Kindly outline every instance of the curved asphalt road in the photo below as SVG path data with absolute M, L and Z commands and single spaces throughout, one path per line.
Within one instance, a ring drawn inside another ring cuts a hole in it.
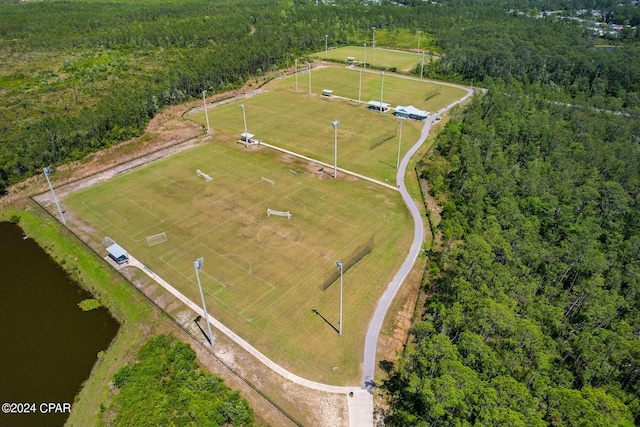
M 380 299 L 370 323 L 365 340 L 363 371 L 361 387 L 372 393 L 374 376 L 376 365 L 376 346 L 383 321 L 396 293 L 411 270 L 422 248 L 424 233 L 424 226 L 420 211 L 406 189 L 404 178 L 409 161 L 428 137 L 431 126 L 435 119 L 436 115 L 440 115 L 447 111 L 455 105 L 473 95 L 473 89 L 457 85 L 438 82 L 433 82 L 460 88 L 468 91 L 465 96 L 428 117 L 425 122 L 420 138 L 405 155 L 402 160 L 396 176 L 396 181 L 402 197 L 414 220 L 414 238 L 408 254 L 400 269 L 390 283 L 387 289 Z

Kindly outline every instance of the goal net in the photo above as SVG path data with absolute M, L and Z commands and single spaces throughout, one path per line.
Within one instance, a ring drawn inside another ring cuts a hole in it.
M 206 182 L 208 182 L 212 180 L 212 179 L 209 175 L 204 173 L 198 169 L 196 171 L 197 176 L 204 178 Z
M 276 216 L 287 217 L 287 219 L 290 219 L 291 215 L 292 214 L 288 211 L 280 211 L 269 209 L 267 209 L 267 215 L 269 216 L 273 215 Z
M 106 235 L 103 239 L 102 243 L 104 247 L 108 247 L 111 246 L 116 243 L 113 239 L 107 236 Z
M 275 181 L 264 177 L 262 177 L 261 180 L 262 182 L 270 184 L 272 186 L 276 185 L 275 184 Z
M 160 233 L 155 235 L 149 236 L 146 239 L 148 246 L 152 246 L 157 244 L 162 243 L 168 240 L 165 232 Z
M 346 262 L 343 262 L 342 272 L 343 274 L 355 265 L 374 249 L 374 236 L 371 236 L 370 240 L 364 244 L 358 246 Z M 323 291 L 329 288 L 340 276 L 340 269 L 335 268 L 324 274 L 323 281 L 321 288 Z

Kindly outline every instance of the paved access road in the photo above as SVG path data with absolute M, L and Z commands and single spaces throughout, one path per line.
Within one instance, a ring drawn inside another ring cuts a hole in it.
M 365 341 L 363 371 L 361 386 L 372 393 L 376 361 L 376 351 L 377 343 L 382 324 L 395 295 L 403 282 L 413 267 L 423 245 L 424 229 L 422 215 L 406 188 L 404 181 L 406 170 L 410 160 L 428 137 L 430 129 L 436 117 L 441 115 L 460 102 L 465 100 L 473 95 L 473 89 L 453 84 L 434 82 L 460 88 L 468 91 L 465 96 L 428 117 L 425 121 L 421 136 L 402 159 L 397 173 L 396 180 L 398 187 L 403 199 L 413 218 L 414 224 L 414 238 L 408 254 L 400 269 L 389 284 L 387 289 L 380 299 L 369 326 Z

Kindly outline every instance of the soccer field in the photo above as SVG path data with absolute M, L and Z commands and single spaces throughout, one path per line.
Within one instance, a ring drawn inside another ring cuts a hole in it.
M 395 50 L 380 48 L 373 49 L 369 44 L 366 48 L 366 60 L 367 66 L 382 67 L 389 69 L 394 68 L 401 72 L 409 72 L 421 63 L 422 59 L 422 54 L 414 52 Z M 321 59 L 325 59 L 325 54 L 328 59 L 346 61 L 350 56 L 357 62 L 364 62 L 365 58 L 365 46 L 346 46 L 330 50 L 316 52 L 311 56 Z M 425 54 L 424 59 L 426 65 L 431 61 L 440 60 L 437 56 Z
M 359 70 L 352 70 L 341 67 L 327 67 L 311 71 L 312 96 L 307 95 L 309 78 L 308 72 L 298 71 L 298 91 L 295 91 L 296 76 L 292 75 L 272 81 L 263 87 L 255 96 L 211 108 L 208 114 L 214 138 L 229 141 L 236 141 L 244 130 L 243 115 L 239 105 L 244 104 L 248 132 L 256 135 L 257 139 L 310 157 L 330 164 L 334 163 L 334 130 L 330 123 L 335 120 L 341 121 L 337 133 L 338 166 L 393 185 L 395 180 L 399 141 L 401 156 L 418 140 L 423 122 L 402 120 L 402 137 L 400 142 L 398 119 L 389 112 L 383 114 L 367 109 L 366 104 L 369 100 L 379 101 L 382 90 L 383 101 L 393 105 L 411 105 L 427 111 L 437 111 L 465 94 L 462 89 L 385 74 L 383 89 L 382 77 L 379 72 L 363 72 L 361 84 Z M 203 111 L 188 116 L 202 124 L 206 123 Z M 334 90 L 334 98 L 328 98 L 320 95 L 323 89 Z M 358 104 L 359 93 L 362 103 Z
M 316 166 L 263 147 L 246 148 L 234 142 L 216 141 L 172 156 L 77 193 L 67 195 L 62 203 L 82 222 L 93 229 L 94 241 L 108 235 L 161 277 L 200 306 L 200 301 L 193 264 L 197 258 L 204 257 L 204 267 L 200 275 L 210 313 L 276 362 L 300 375 L 314 380 L 338 384 L 358 380 L 364 337 L 376 302 L 402 261 L 411 238 L 412 223 L 397 192 L 372 183 L 344 176 L 337 180 L 331 178 Z M 344 261 L 373 239 L 373 250 L 344 274 L 344 307 L 343 336 L 338 336 L 339 283 L 334 283 L 324 291 L 325 278 L 336 272 L 335 261 Z M 164 232 L 168 240 L 150 245 L 147 238 Z M 267 209 L 290 212 L 292 217 L 267 216 Z M 196 174 L 196 169 L 211 177 L 210 182 Z

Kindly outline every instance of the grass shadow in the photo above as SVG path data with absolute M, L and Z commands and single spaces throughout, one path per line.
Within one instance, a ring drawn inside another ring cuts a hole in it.
M 396 165 L 393 165 L 384 161 L 380 160 L 379 161 L 379 162 L 394 169 L 397 169 Z
M 334 329 L 336 333 L 339 333 L 339 330 L 330 322 L 315 309 L 312 309 L 312 312 L 317 315 L 322 319 L 330 326 Z

